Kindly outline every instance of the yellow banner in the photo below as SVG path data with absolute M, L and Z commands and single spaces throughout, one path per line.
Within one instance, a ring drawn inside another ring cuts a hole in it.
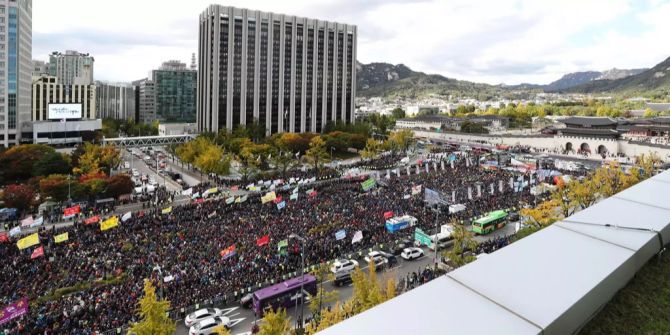
M 212 188 L 211 188 L 206 191 L 209 194 L 213 194 L 218 193 L 218 188 L 216 187 Z
M 117 216 L 114 216 L 100 223 L 100 230 L 103 231 L 113 228 L 118 226 L 119 220 Z
M 61 243 L 68 240 L 69 238 L 68 232 L 54 236 L 54 239 L 55 243 Z
M 39 244 L 39 237 L 38 233 L 35 233 L 28 236 L 17 241 L 17 247 L 21 250 Z
M 261 201 L 263 205 L 264 204 L 268 202 L 270 202 L 276 199 L 276 193 L 273 191 L 272 191 L 261 197 Z
M 164 214 L 168 214 L 172 212 L 172 206 L 169 207 L 164 209 L 162 209 L 161 213 Z

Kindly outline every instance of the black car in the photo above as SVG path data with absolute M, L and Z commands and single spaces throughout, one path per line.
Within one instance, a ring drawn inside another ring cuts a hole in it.
M 391 268 L 398 264 L 398 261 L 395 255 L 382 251 L 379 252 L 388 260 L 387 267 L 390 268 Z
M 508 221 L 511 222 L 515 222 L 519 221 L 520 218 L 518 213 L 516 212 L 510 212 L 508 216 Z
M 244 308 L 251 308 L 252 303 L 253 301 L 253 297 L 252 293 L 250 293 L 243 296 L 240 301 L 240 305 Z

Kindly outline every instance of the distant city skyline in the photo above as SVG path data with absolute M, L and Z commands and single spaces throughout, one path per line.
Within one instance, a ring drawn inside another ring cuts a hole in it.
M 346 4 L 335 0 L 289 0 L 280 2 L 264 0 L 232 0 L 224 2 L 211 0 L 173 1 L 146 0 L 140 1 L 121 0 L 110 2 L 79 0 L 36 1 L 33 7 L 33 59 L 46 60 L 52 51 L 76 50 L 91 54 L 96 60 L 96 80 L 127 82 L 142 78 L 165 61 L 175 58 L 190 65 L 191 53 L 197 52 L 198 15 L 211 3 L 350 23 L 359 26 L 358 61 L 365 63 L 375 62 L 402 63 L 416 71 L 439 74 L 452 78 L 492 84 L 549 83 L 570 72 L 622 68 L 652 67 L 670 56 L 670 45 L 664 42 L 670 34 L 670 27 L 665 22 L 670 15 L 670 1 L 666 0 L 517 1 L 417 0 L 363 0 Z

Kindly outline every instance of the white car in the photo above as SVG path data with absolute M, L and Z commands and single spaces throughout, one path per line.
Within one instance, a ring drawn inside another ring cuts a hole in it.
M 149 184 L 155 186 L 157 185 L 157 181 L 152 177 L 150 177 L 148 182 Z
M 198 322 L 206 319 L 214 317 L 221 316 L 223 312 L 217 308 L 207 308 L 203 309 L 197 310 L 192 313 L 188 314 L 185 319 L 185 324 L 188 328 L 192 326 Z
M 331 266 L 330 271 L 335 274 L 337 274 L 344 271 L 351 271 L 360 265 L 359 264 L 358 262 L 354 260 L 339 259 L 334 261 L 334 262 Z
M 363 259 L 368 263 L 371 261 L 375 262 L 374 263 L 376 268 L 380 268 L 387 264 L 388 263 L 388 259 L 378 251 L 372 251 Z
M 140 175 L 138 170 L 136 169 L 132 169 L 132 175 L 135 177 L 139 177 L 139 175 Z
M 126 162 L 128 161 L 124 162 L 124 165 L 125 169 L 129 169 L 130 167 L 130 162 Z
M 424 254 L 423 250 L 419 248 L 415 247 L 404 248 L 401 254 L 401 257 L 406 260 L 411 260 L 419 258 L 423 256 Z
M 146 161 L 152 160 L 151 159 L 151 157 L 147 155 L 145 156 L 144 156 L 143 160 Z
M 205 335 L 216 334 L 215 329 L 220 326 L 224 326 L 226 329 L 230 329 L 230 318 L 223 316 L 217 316 L 204 319 L 191 326 L 189 330 L 189 335 Z

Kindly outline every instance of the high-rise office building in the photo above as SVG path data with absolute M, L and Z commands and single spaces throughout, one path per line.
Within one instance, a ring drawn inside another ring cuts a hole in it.
M 160 68 L 152 71 L 151 78 L 154 85 L 155 116 L 161 123 L 184 122 L 193 123 L 196 119 L 196 99 L 197 71 L 187 68 L 186 64 L 175 60 L 164 62 Z
M 200 15 L 199 28 L 197 115 L 198 131 L 215 131 L 222 129 L 232 129 L 240 125 L 249 125 L 256 121 L 265 128 L 267 134 L 282 132 L 321 132 L 328 122 L 354 122 L 357 30 L 356 26 L 279 14 L 215 5 L 211 5 Z
M 156 120 L 156 102 L 154 88 L 154 82 L 147 78 L 146 78 L 131 82 L 135 89 L 135 102 L 136 106 L 135 110 L 136 114 L 134 120 L 139 123 L 151 123 Z
M 23 137 L 28 139 L 32 136 L 31 119 L 31 93 L 33 64 L 32 59 L 32 0 L 0 0 L 0 145 L 7 147 L 19 143 Z
M 67 50 L 64 54 L 59 52 L 54 52 L 50 55 L 49 66 L 49 74 L 52 76 L 58 77 L 59 82 L 64 85 L 71 85 L 75 84 L 82 85 L 92 85 L 94 80 L 94 58 L 88 54 L 84 54 L 77 51 Z
M 135 119 L 135 92 L 134 88 L 131 84 L 123 83 L 109 83 L 96 81 L 96 88 L 97 114 L 100 119 L 109 118 L 119 120 L 124 120 Z

